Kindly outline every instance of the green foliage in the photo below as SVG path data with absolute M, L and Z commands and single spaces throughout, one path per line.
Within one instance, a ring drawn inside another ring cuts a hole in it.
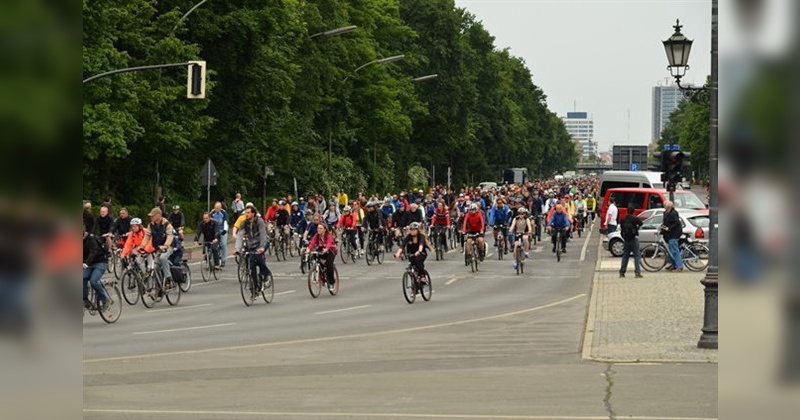
M 84 193 L 86 197 L 111 196 L 123 202 L 153 203 L 156 180 L 173 200 L 192 202 L 205 199 L 197 174 L 209 156 L 219 171 L 219 184 L 212 189 L 212 198 L 229 200 L 237 190 L 248 197 L 261 198 L 263 166 L 270 165 L 276 173 L 267 179 L 268 194 L 292 192 L 295 177 L 301 194 L 318 191 L 328 194 L 342 188 L 353 194 L 361 191 L 382 193 L 405 186 L 424 187 L 430 180 L 426 167 L 452 168 L 453 186 L 475 179 L 494 179 L 505 167 L 528 167 L 533 174 L 547 175 L 572 168 L 578 157 L 560 119 L 547 108 L 546 96 L 535 84 L 524 61 L 494 47 L 494 38 L 472 15 L 456 7 L 453 0 L 347 0 L 211 1 L 202 5 L 175 28 L 179 18 L 196 2 L 181 0 L 122 2 L 115 0 L 85 0 L 84 5 L 84 76 L 122 67 L 203 58 L 209 66 L 208 99 L 199 102 L 185 99 L 185 71 L 181 69 L 124 74 L 97 81 L 84 87 Z M 358 31 L 331 38 L 308 36 L 345 25 L 358 25 Z M 404 53 L 403 61 L 355 69 L 372 60 Z M 411 78 L 436 73 L 439 78 L 415 84 Z M 332 155 L 329 170 L 329 142 Z

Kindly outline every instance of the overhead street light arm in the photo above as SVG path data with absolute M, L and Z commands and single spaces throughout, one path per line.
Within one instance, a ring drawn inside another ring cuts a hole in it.
M 352 75 L 356 73 L 362 69 L 371 65 L 378 64 L 385 64 L 400 60 L 401 60 L 405 57 L 403 53 L 400 55 L 392 56 L 374 60 L 364 64 L 358 67 L 353 71 L 351 75 L 346 76 L 343 82 L 347 81 Z
M 357 25 L 351 25 L 334 29 L 313 34 L 309 36 L 309 40 L 319 36 L 327 37 L 331 37 L 340 35 L 354 31 L 357 29 Z
M 432 74 L 428 75 L 422 76 L 412 79 L 415 82 L 421 82 L 430 80 L 435 79 L 438 77 L 438 74 Z
M 176 24 L 173 29 L 173 33 L 184 20 L 196 9 L 208 1 L 209 0 L 203 0 L 201 1 L 195 5 L 182 16 Z

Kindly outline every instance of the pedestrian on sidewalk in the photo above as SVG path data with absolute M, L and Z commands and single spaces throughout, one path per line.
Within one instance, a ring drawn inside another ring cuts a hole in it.
M 615 203 L 615 197 L 609 197 L 609 206 L 607 210 L 606 215 L 605 225 L 607 228 L 607 235 L 615 232 L 617 228 L 618 222 L 618 211 L 617 207 Z
M 664 203 L 665 212 L 663 218 L 663 224 L 661 228 L 668 245 L 668 249 L 672 265 L 668 270 L 678 272 L 682 272 L 684 267 L 679 244 L 679 240 L 683 232 L 682 224 L 678 213 L 672 201 L 667 200 Z
M 641 259 L 638 234 L 639 230 L 643 223 L 639 218 L 634 215 L 635 207 L 629 206 L 627 210 L 627 215 L 620 223 L 620 227 L 621 235 L 624 241 L 624 246 L 620 270 L 620 277 L 624 278 L 628 265 L 630 253 L 633 253 L 635 274 L 635 278 L 642 278 L 641 269 Z

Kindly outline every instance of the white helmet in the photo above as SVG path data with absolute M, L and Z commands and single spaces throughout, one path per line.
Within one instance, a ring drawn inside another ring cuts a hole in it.
M 477 210 L 478 208 L 477 204 L 474 203 L 469 206 L 469 210 Z
M 138 218 L 132 218 L 130 224 L 131 226 L 136 225 L 142 225 L 142 223 L 141 219 L 137 217 Z
M 351 211 L 353 209 L 349 206 L 345 206 L 343 209 L 344 212 L 346 213 Z

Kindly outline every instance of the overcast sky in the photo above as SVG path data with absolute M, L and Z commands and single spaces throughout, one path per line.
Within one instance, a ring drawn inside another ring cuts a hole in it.
M 545 91 L 549 109 L 561 116 L 574 109 L 588 112 L 593 116 L 595 127 L 595 140 L 599 142 L 600 152 L 606 151 L 614 144 L 648 144 L 651 139 L 651 89 L 659 83 L 671 82 L 662 41 L 672 35 L 676 18 L 680 18 L 684 34 L 694 41 L 689 63 L 691 67 L 684 81 L 702 85 L 710 71 L 710 0 L 637 0 L 633 1 L 581 0 L 455 0 L 457 6 L 466 9 L 477 17 L 494 37 L 497 49 L 510 48 L 511 53 L 524 59 L 532 73 L 534 83 Z M 630 110 L 630 131 L 628 120 Z

